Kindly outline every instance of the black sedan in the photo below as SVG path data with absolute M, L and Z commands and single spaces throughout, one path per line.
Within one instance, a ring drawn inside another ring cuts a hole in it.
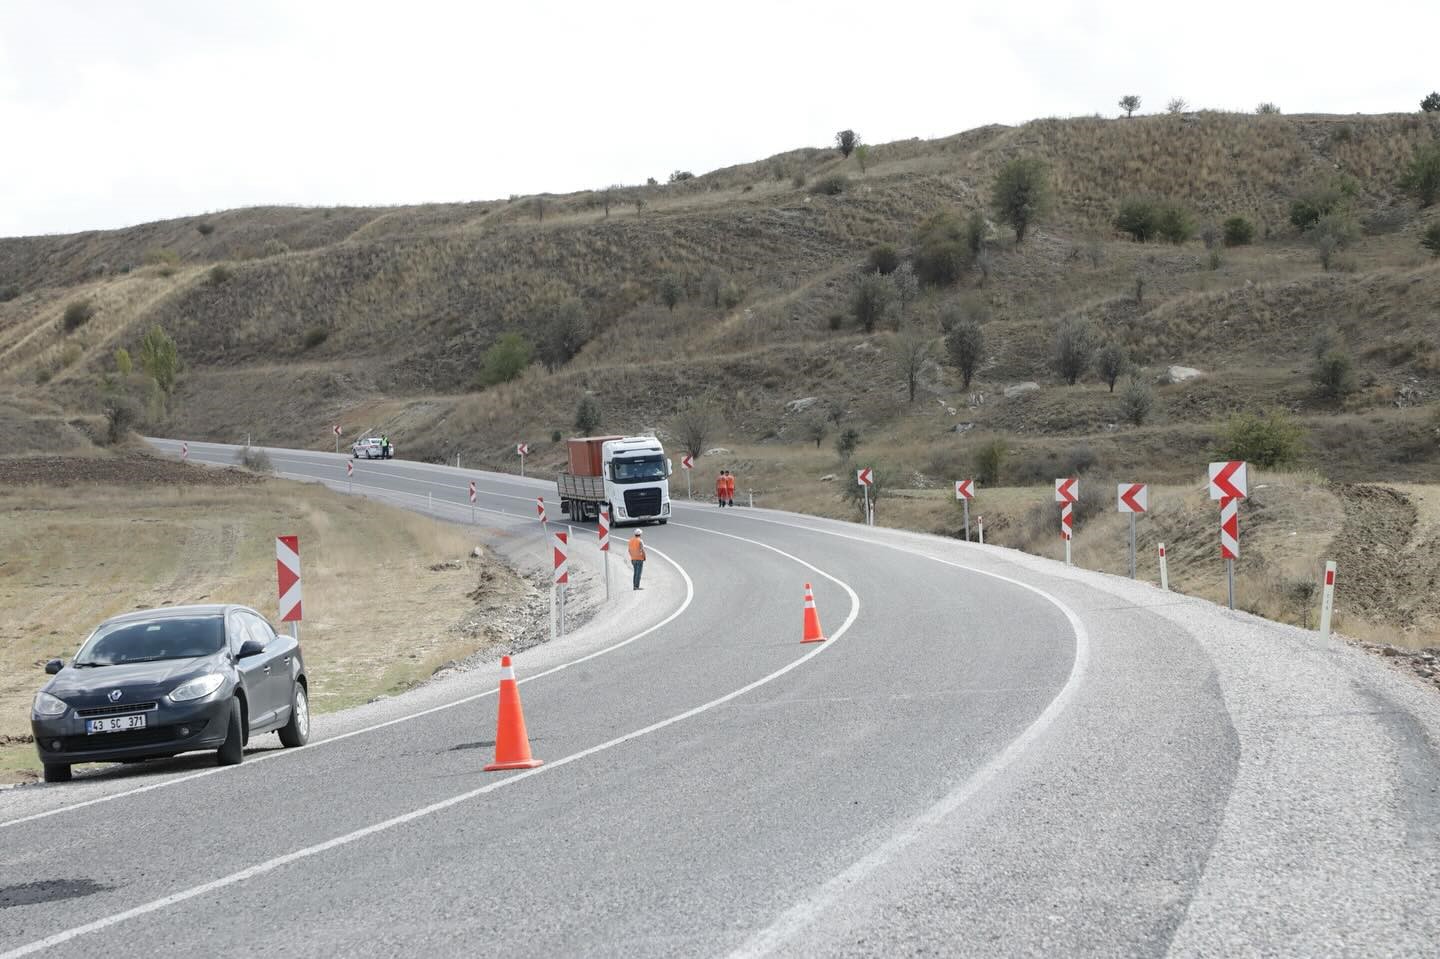
M 116 617 L 101 624 L 81 647 L 70 666 L 54 659 L 45 666 L 52 679 L 37 693 L 32 709 L 32 727 L 46 782 L 69 781 L 74 763 L 126 761 L 173 756 L 188 751 L 215 749 L 221 765 L 240 764 L 249 737 L 276 730 L 284 747 L 300 747 L 308 740 L 310 723 L 306 673 L 297 639 L 276 634 L 263 617 L 251 609 L 227 604 L 145 610 Z

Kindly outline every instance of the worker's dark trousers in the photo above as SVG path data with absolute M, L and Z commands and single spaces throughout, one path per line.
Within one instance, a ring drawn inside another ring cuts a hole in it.
M 632 560 L 633 574 L 633 585 L 635 589 L 640 588 L 641 579 L 644 560 Z

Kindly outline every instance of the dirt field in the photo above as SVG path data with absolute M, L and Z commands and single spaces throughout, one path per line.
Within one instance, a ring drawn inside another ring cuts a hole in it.
M 301 628 L 315 709 L 328 712 L 423 682 L 442 664 L 502 641 L 542 603 L 536 590 L 488 556 L 471 556 L 475 544 L 461 529 L 359 499 L 344 498 L 312 486 L 143 458 L 95 461 L 32 460 L 0 462 L 0 605 L 7 613 L 0 625 L 0 782 L 34 777 L 36 753 L 28 740 L 29 701 L 45 678 L 40 668 L 50 657 L 70 658 L 90 629 L 107 616 L 147 606 L 226 601 L 250 604 L 271 618 L 275 617 L 274 535 L 294 533 L 301 538 L 306 618 Z M 105 482 L 80 482 L 86 476 L 101 476 Z

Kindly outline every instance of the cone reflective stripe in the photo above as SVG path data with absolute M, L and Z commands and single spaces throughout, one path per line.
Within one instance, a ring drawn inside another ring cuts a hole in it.
M 510 656 L 503 656 L 501 663 L 502 670 L 499 691 L 499 702 L 494 761 L 484 767 L 484 771 L 528 769 L 540 766 L 543 761 L 533 758 L 529 743 L 516 679 Z
M 608 508 L 600 508 L 597 529 L 600 550 L 607 553 L 610 549 L 609 533 L 610 521 L 609 512 Z
M 1221 501 L 1221 554 L 1224 559 L 1237 559 L 1239 555 L 1238 497 L 1227 497 Z
M 826 639 L 821 628 L 814 598 L 811 584 L 805 583 L 802 643 L 818 642 Z

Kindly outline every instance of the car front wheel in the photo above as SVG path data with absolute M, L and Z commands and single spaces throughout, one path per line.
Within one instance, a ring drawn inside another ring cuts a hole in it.
M 68 764 L 48 764 L 43 764 L 43 780 L 48 783 L 59 783 L 72 781 L 72 767 Z
M 217 758 L 219 765 L 236 765 L 242 762 L 245 733 L 241 707 L 238 699 L 231 699 L 227 728 L 227 737 L 217 751 Z
M 304 746 L 308 741 L 310 726 L 307 691 L 302 683 L 297 682 L 293 685 L 292 696 L 292 708 L 289 722 L 278 731 L 281 744 L 288 748 Z

